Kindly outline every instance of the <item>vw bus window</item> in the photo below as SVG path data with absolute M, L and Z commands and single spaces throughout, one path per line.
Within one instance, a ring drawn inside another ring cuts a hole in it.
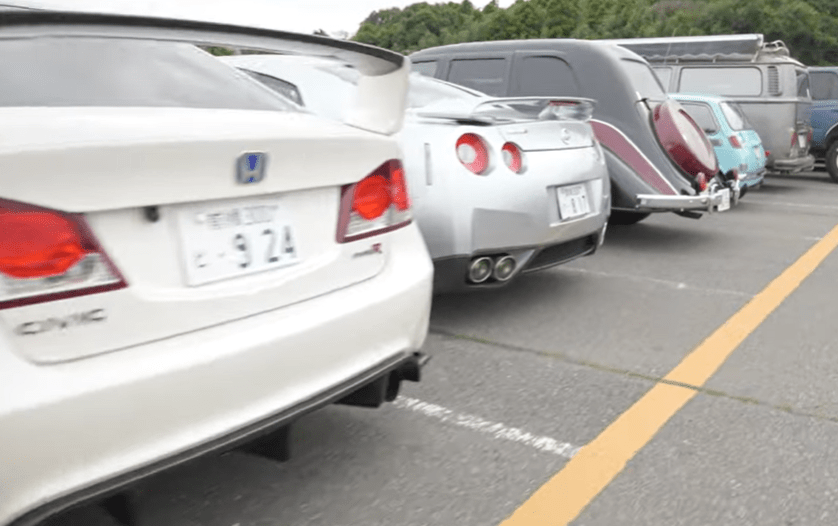
M 506 67 L 506 59 L 500 58 L 494 59 L 461 59 L 452 61 L 448 80 L 453 83 L 462 85 L 493 96 L 503 96 Z
M 723 67 L 703 68 L 691 67 L 682 69 L 680 79 L 679 91 L 729 96 L 759 96 L 762 92 L 762 73 L 758 67 Z
M 519 89 L 519 96 L 580 96 L 580 90 L 570 67 L 565 61 L 558 58 L 547 56 L 528 56 L 522 60 L 521 73 L 518 77 Z
M 831 72 L 810 72 L 810 81 L 811 95 L 813 100 L 838 100 L 838 75 Z

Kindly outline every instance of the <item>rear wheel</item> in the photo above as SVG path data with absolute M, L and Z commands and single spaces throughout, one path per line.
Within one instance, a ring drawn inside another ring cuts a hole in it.
M 833 182 L 838 183 L 838 140 L 831 142 L 825 157 L 825 162 L 826 168 Z
M 637 223 L 650 216 L 650 213 L 646 213 L 612 210 L 609 220 L 609 224 L 614 225 L 632 225 Z

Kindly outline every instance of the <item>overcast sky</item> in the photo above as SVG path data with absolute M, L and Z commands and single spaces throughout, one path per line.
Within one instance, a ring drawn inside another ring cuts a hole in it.
M 136 14 L 165 15 L 179 17 L 189 17 L 194 14 L 213 20 L 264 26 L 270 28 L 307 33 L 322 29 L 330 33 L 344 31 L 353 35 L 363 20 L 373 11 L 395 7 L 403 7 L 417 2 L 417 0 L 4 0 L 0 3 L 15 3 L 48 8 L 64 7 L 72 9 L 111 11 L 115 9 Z M 476 7 L 484 7 L 490 0 L 471 0 Z M 515 0 L 499 0 L 500 7 L 509 7 Z M 432 0 L 427 3 L 438 3 Z

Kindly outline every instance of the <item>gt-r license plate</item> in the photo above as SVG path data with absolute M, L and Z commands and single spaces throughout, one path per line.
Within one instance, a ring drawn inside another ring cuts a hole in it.
M 178 210 L 177 218 L 188 285 L 194 286 L 275 269 L 295 264 L 299 261 L 297 241 L 292 222 L 283 208 L 280 198 L 268 199 L 245 199 L 232 201 L 186 205 Z
M 731 194 L 730 189 L 726 188 L 722 191 L 722 198 L 721 202 L 718 206 L 718 212 L 729 210 L 731 205 Z
M 590 207 L 586 187 L 584 184 L 571 185 L 573 186 L 557 187 L 557 193 L 561 219 L 564 220 L 586 215 L 590 213 Z

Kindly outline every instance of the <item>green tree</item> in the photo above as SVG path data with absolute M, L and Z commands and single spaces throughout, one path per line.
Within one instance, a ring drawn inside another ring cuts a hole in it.
M 368 16 L 352 39 L 405 53 L 437 45 L 471 41 L 565 37 L 589 39 L 751 33 L 763 33 L 767 41 L 783 40 L 796 58 L 807 64 L 838 64 L 838 0 L 526 0 L 518 0 L 506 9 L 500 8 L 496 0 L 490 2 L 481 9 L 476 9 L 470 0 L 437 4 L 417 3 L 406 7 L 375 11 Z

